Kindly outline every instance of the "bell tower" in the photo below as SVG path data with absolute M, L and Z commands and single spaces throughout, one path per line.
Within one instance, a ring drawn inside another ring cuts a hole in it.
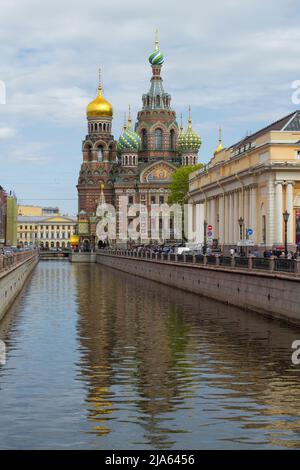
M 116 166 L 116 146 L 112 132 L 113 106 L 104 98 L 101 77 L 101 72 L 99 69 L 99 82 L 96 98 L 88 104 L 86 111 L 87 117 L 88 132 L 82 144 L 82 149 L 83 159 L 79 175 L 77 187 L 78 193 L 79 233 L 81 240 L 85 237 L 92 243 L 95 236 L 92 220 L 95 216 L 100 195 L 100 187 L 104 187 L 105 196 L 107 203 L 114 203 L 114 193 L 112 176 Z M 84 233 L 80 233 L 80 227 L 83 228 Z M 80 219 L 84 219 L 84 223 L 80 224 Z
M 113 194 L 113 183 L 111 180 L 111 174 L 116 162 L 116 151 L 114 139 L 112 133 L 112 129 L 113 109 L 111 104 L 104 98 L 101 80 L 101 74 L 99 70 L 99 84 L 96 98 L 88 104 L 87 111 L 88 133 L 83 141 L 82 148 L 83 158 L 77 187 L 79 195 L 79 212 L 83 210 L 88 213 L 94 213 L 96 209 L 99 196 L 99 192 L 100 184 L 104 183 L 106 190 L 106 198 L 108 202 L 111 202 Z
M 142 143 L 140 155 L 140 160 L 144 162 L 149 162 L 154 159 L 164 159 L 170 162 L 176 163 L 178 159 L 176 156 L 176 147 L 178 132 L 178 125 L 176 119 L 176 113 L 171 107 L 171 95 L 164 91 L 163 82 L 161 75 L 161 71 L 164 61 L 164 57 L 159 48 L 158 35 L 156 30 L 154 51 L 149 55 L 149 60 L 152 70 L 152 74 L 149 91 L 142 96 L 143 106 L 137 117 L 136 131 L 139 135 Z

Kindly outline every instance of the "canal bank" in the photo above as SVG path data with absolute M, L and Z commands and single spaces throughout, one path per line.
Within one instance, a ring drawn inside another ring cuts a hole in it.
M 295 275 L 289 275 L 281 273 L 267 272 L 260 272 L 256 270 L 248 270 L 219 266 L 198 265 L 194 263 L 170 261 L 171 260 L 141 258 L 124 255 L 98 253 L 96 258 L 97 263 L 168 285 L 252 311 L 274 318 L 280 319 L 300 326 L 300 277 Z
M 21 252 L 8 256 L 0 255 L 0 320 L 1 320 L 16 298 L 22 289 L 28 278 L 38 262 L 39 256 L 38 251 Z

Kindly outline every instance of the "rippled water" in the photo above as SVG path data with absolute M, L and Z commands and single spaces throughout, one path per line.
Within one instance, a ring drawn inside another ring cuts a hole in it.
M 96 449 L 247 448 L 300 448 L 300 367 L 291 364 L 291 342 L 300 337 L 300 330 L 206 299 L 97 265 L 72 265 L 65 261 L 41 261 L 13 307 L 0 324 L 0 337 L 7 345 L 7 364 L 0 367 L 0 448 L 92 448 Z

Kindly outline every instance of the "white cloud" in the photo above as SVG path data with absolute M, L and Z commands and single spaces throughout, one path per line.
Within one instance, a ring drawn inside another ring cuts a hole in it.
M 0 139 L 5 139 L 10 138 L 15 136 L 16 132 L 14 128 L 6 127 L 0 127 Z
M 224 137 L 229 144 L 250 128 L 257 128 L 292 110 L 290 83 L 300 78 L 298 62 L 300 43 L 298 0 L 279 2 L 272 0 L 227 0 L 223 2 L 209 2 L 202 0 L 187 0 L 178 6 L 171 0 L 129 0 L 125 2 L 118 0 L 45 0 L 39 3 L 34 0 L 1 2 L 0 21 L 0 34 L 1 52 L 0 77 L 6 84 L 6 106 L 0 106 L 0 119 L 4 128 L 18 129 L 19 150 L 11 149 L 11 158 L 15 161 L 22 161 L 34 164 L 49 161 L 57 163 L 56 169 L 63 167 L 67 153 L 80 157 L 81 143 L 86 128 L 85 107 L 96 95 L 98 67 L 102 66 L 105 97 L 113 104 L 114 111 L 113 131 L 116 138 L 122 129 L 124 111 L 130 102 L 135 113 L 141 108 L 141 95 L 148 90 L 151 71 L 147 58 L 153 47 L 154 31 L 158 27 L 161 48 L 167 58 L 162 72 L 165 90 L 172 94 L 172 103 L 178 114 L 183 111 L 186 120 L 188 104 L 192 105 L 194 126 L 201 134 L 203 141 L 201 156 L 204 160 L 215 147 L 218 124 L 224 125 Z M 33 151 L 29 143 L 37 140 L 52 144 Z M 73 181 L 77 179 L 79 157 L 76 165 L 68 164 L 73 171 Z

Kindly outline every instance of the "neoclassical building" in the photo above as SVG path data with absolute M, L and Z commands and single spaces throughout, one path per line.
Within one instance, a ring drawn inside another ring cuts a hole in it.
M 27 216 L 18 216 L 18 245 L 24 247 L 32 244 L 38 246 L 43 249 L 58 248 L 69 248 L 71 245 L 71 237 L 75 234 L 77 219 L 67 216 L 57 214 L 52 216 Z
M 113 107 L 103 96 L 101 80 L 99 84 L 97 97 L 87 107 L 88 133 L 83 142 L 83 162 L 80 170 L 77 188 L 78 192 L 78 234 L 80 238 L 80 243 L 88 247 L 97 246 L 100 242 L 96 233 L 98 219 L 96 213 L 101 194 L 101 186 L 106 203 L 114 204 L 118 215 L 120 211 L 120 203 L 121 197 L 125 198 L 129 207 L 135 204 L 142 204 L 149 209 L 152 204 L 161 204 L 168 201 L 168 189 L 173 172 L 181 165 L 196 164 L 201 143 L 200 137 L 193 131 L 190 114 L 186 131 L 178 125 L 175 112 L 171 105 L 171 96 L 164 90 L 161 72 L 164 61 L 163 55 L 159 49 L 158 41 L 156 36 L 154 51 L 148 56 L 152 71 L 149 91 L 142 95 L 142 108 L 137 115 L 137 120 L 133 124 L 130 109 L 124 123 L 123 130 L 117 142 L 112 135 Z M 149 231 L 147 237 L 142 241 L 150 241 L 150 236 L 151 221 L 148 222 Z
M 193 227 L 196 235 L 195 240 L 203 244 L 204 234 L 204 221 L 211 226 L 210 239 L 216 239 L 226 249 L 237 244 L 241 237 L 253 240 L 254 245 L 260 249 L 283 247 L 285 236 L 285 226 L 283 214 L 287 209 L 289 216 L 287 227 L 287 239 L 290 249 L 295 249 L 300 240 L 300 111 L 295 111 L 290 114 L 227 148 L 222 148 L 221 142 L 208 165 L 190 175 L 189 202 L 193 204 Z

